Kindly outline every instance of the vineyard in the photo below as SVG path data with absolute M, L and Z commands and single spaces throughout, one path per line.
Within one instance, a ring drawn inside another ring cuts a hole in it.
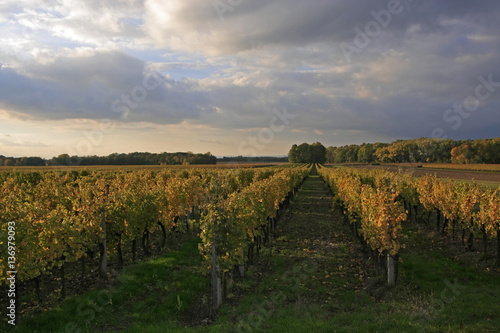
M 390 285 L 396 285 L 398 254 L 403 245 L 402 222 L 407 220 L 409 214 L 413 212 L 415 219 L 431 229 L 430 218 L 433 213 L 436 218 L 436 229 L 444 235 L 448 234 L 454 239 L 460 234 L 462 243 L 467 249 L 472 250 L 475 235 L 482 235 L 484 256 L 488 254 L 488 238 L 497 238 L 497 252 L 495 266 L 500 266 L 500 191 L 483 187 L 473 183 L 465 183 L 439 179 L 431 175 L 427 175 L 417 178 L 407 174 L 378 170 L 352 169 L 346 168 L 335 169 L 321 168 L 319 172 L 331 189 L 352 224 L 356 234 L 363 238 L 369 246 L 374 261 L 380 261 L 380 256 L 388 258 L 383 266 L 387 273 L 387 280 Z M 418 214 L 421 206 L 424 210 L 423 216 Z
M 299 302 L 303 294 L 312 301 L 321 298 L 321 317 L 335 312 L 339 302 L 351 302 L 360 297 L 372 297 L 373 316 L 377 315 L 378 299 L 394 290 L 394 296 L 414 287 L 407 265 L 416 265 L 409 248 L 415 248 L 414 229 L 460 244 L 464 251 L 473 252 L 479 244 L 483 255 L 481 260 L 493 269 L 500 266 L 500 191 L 474 184 L 436 178 L 431 175 L 416 177 L 409 174 L 376 169 L 342 168 L 294 164 L 269 167 L 117 169 L 113 168 L 65 171 L 11 171 L 0 173 L 0 225 L 2 238 L 0 245 L 1 253 L 9 253 L 8 236 L 15 225 L 17 298 L 30 296 L 40 305 L 52 291 L 65 300 L 69 283 L 86 279 L 113 280 L 116 273 L 144 259 L 161 257 L 173 249 L 168 245 L 181 236 L 181 243 L 195 244 L 200 263 L 195 271 L 210 280 L 210 285 L 192 285 L 193 290 L 202 290 L 194 309 L 186 310 L 190 317 L 202 315 L 207 307 L 213 317 L 218 310 L 220 320 L 232 321 L 238 317 L 236 324 L 218 323 L 229 331 L 260 331 L 261 319 L 272 315 L 297 297 Z M 248 315 L 241 316 L 227 309 L 240 300 L 244 305 L 248 292 L 247 283 L 266 296 L 255 299 L 257 309 L 265 307 L 268 314 L 256 321 Z M 0 289 L 5 290 L 8 284 L 9 258 L 3 255 L 0 259 Z M 313 177 L 315 192 L 304 206 L 299 206 L 304 194 L 303 183 L 311 183 Z M 176 310 L 179 316 L 186 305 L 177 293 Z M 385 331 L 391 324 L 381 320 L 371 329 Z M 377 276 L 384 276 L 374 293 L 370 284 Z M 284 260 L 290 269 L 271 275 Z M 157 273 L 151 273 L 155 289 L 159 283 Z M 207 330 L 202 326 L 202 331 L 219 331 L 216 325 Z M 279 293 L 268 294 L 273 287 L 280 289 Z M 182 266 L 175 266 L 172 273 L 182 270 Z M 286 325 L 276 331 L 290 331 Z M 424 319 L 420 327 L 431 325 Z M 342 301 L 343 294 L 352 295 Z M 363 329 L 370 326 L 364 321 Z
M 212 259 L 221 273 L 228 272 L 233 265 L 244 265 L 244 252 L 251 258 L 255 247 L 258 252 L 263 239 L 267 240 L 274 224 L 277 210 L 283 206 L 307 175 L 310 167 L 269 167 L 265 168 L 211 169 L 164 169 L 160 171 L 134 171 L 52 172 L 2 173 L 0 211 L 1 231 L 3 235 L 8 235 L 9 222 L 15 221 L 17 254 L 15 262 L 18 282 L 35 281 L 36 294 L 40 293 L 40 278 L 45 274 L 60 271 L 62 287 L 60 296 L 65 297 L 65 265 L 77 262 L 82 262 L 82 278 L 85 273 L 85 259 L 97 253 L 99 257 L 99 273 L 102 278 L 107 278 L 107 257 L 116 257 L 118 270 L 123 267 L 123 249 L 126 243 L 130 245 L 134 262 L 139 245 L 147 256 L 151 253 L 150 235 L 159 232 L 162 236 L 158 248 L 164 247 L 167 240 L 167 234 L 174 230 L 178 232 L 195 233 L 201 237 L 200 250 L 211 268 Z M 7 283 L 7 258 L 0 258 L 0 285 Z M 0 244 L 2 253 L 8 253 L 7 244 L 2 237 Z

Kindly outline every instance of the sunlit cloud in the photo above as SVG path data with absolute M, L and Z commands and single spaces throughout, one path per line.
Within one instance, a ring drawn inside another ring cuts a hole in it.
M 105 120 L 114 128 L 88 151 L 93 154 L 133 151 L 208 151 L 220 155 L 237 155 L 240 143 L 269 125 L 275 109 L 285 109 L 296 117 L 279 132 L 261 154 L 285 154 L 293 143 L 321 141 L 326 145 L 333 145 L 431 136 L 434 127 L 443 127 L 452 139 L 496 137 L 500 126 L 500 89 L 495 82 L 500 82 L 500 3 L 488 1 L 464 2 L 444 1 L 428 3 L 400 1 L 401 10 L 381 24 L 373 14 L 382 15 L 388 1 L 336 1 L 262 0 L 234 2 L 229 9 L 221 10 L 210 1 L 190 0 L 44 1 L 25 0 L 17 1 L 5 0 L 0 5 L 0 143 L 0 154 L 50 156 L 73 150 L 86 138 L 84 132 L 98 131 Z M 479 75 L 494 80 L 490 94 L 456 132 L 443 117 L 445 110 L 474 93 Z M 340 45 L 369 40 L 347 60 Z M 366 37 L 359 35 L 373 21 L 381 31 Z

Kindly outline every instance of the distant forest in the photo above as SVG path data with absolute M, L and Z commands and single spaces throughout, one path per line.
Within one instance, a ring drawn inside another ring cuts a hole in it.
M 500 164 L 500 138 L 471 140 L 461 140 L 420 138 L 411 140 L 398 140 L 389 144 L 385 143 L 372 143 L 357 145 L 348 145 L 340 147 L 328 147 L 326 150 L 326 163 L 350 163 L 354 162 L 367 163 L 381 162 L 384 163 L 401 163 L 405 162 L 416 163 L 430 163 L 485 164 Z
M 133 152 L 135 153 L 121 154 L 116 153 L 105 156 L 84 156 L 86 157 L 71 156 L 67 154 L 62 154 L 56 157 L 46 160 L 39 157 L 23 157 L 19 158 L 0 156 L 0 166 L 56 166 L 60 165 L 67 166 L 76 166 L 80 165 L 84 166 L 93 165 L 176 165 L 199 164 L 215 164 L 218 159 L 209 152 L 202 154 L 196 154 L 191 152 L 161 153 Z
M 55 166 L 59 165 L 68 166 L 75 166 L 80 165 L 84 166 L 93 165 L 179 165 L 216 164 L 217 162 L 230 163 L 269 163 L 288 162 L 288 156 L 277 157 L 271 156 L 227 156 L 218 158 L 210 153 L 200 154 L 195 154 L 191 152 L 161 153 L 133 152 L 135 153 L 121 154 L 116 153 L 105 156 L 84 156 L 86 157 L 71 156 L 67 154 L 62 154 L 47 160 L 39 157 L 20 157 L 20 158 L 0 156 L 0 166 Z
M 491 164 L 500 164 L 500 138 L 469 140 L 461 140 L 420 138 L 411 140 L 398 140 L 391 143 L 364 143 L 360 145 L 355 144 L 338 147 L 331 146 L 326 148 L 319 142 L 310 145 L 306 143 L 299 145 L 293 145 L 287 157 L 244 156 L 226 157 L 217 158 L 209 152 L 203 154 L 190 152 L 160 153 L 137 152 L 125 154 L 114 153 L 107 156 L 87 156 L 81 157 L 62 154 L 47 160 L 39 157 L 7 157 L 0 154 L 0 166 L 4 166 L 87 165 L 176 165 L 199 164 L 215 164 L 219 162 L 238 162 L 242 163 L 259 162 L 267 162 L 324 163 L 401 163 L 405 162 L 416 163 L 447 163 L 474 164 L 478 163 Z

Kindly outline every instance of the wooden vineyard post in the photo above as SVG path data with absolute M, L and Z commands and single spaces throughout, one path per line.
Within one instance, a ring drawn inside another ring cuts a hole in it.
M 60 268 L 61 278 L 61 290 L 60 299 L 63 300 L 66 296 L 66 281 L 65 274 L 64 259 L 63 262 Z
M 395 256 L 391 255 L 390 250 L 387 250 L 387 281 L 389 286 L 391 287 L 395 287 L 398 273 L 397 270 L 397 266 L 399 258 L 399 256 L 397 253 Z M 387 227 L 388 235 L 392 235 L 392 226 L 390 220 L 387 220 Z
M 389 286 L 394 287 L 396 284 L 396 267 L 395 258 L 391 255 L 389 251 L 387 253 L 387 281 L 389 285 Z
M 185 216 L 185 222 L 187 230 L 187 233 L 190 234 L 190 219 L 192 216 L 192 212 L 188 212 Z
M 222 287 L 221 280 L 219 276 L 219 267 L 217 263 L 215 247 L 215 239 L 211 246 L 212 258 L 212 282 L 213 288 L 214 306 L 214 310 L 218 308 L 222 303 Z
M 245 273 L 245 269 L 244 265 L 238 265 L 239 273 L 241 278 L 243 278 Z M 245 258 L 245 253 L 243 248 L 242 251 L 242 258 Z
M 107 276 L 107 246 L 106 239 L 107 241 L 106 226 L 105 210 L 103 207 L 102 214 L 102 219 L 101 224 L 103 232 L 103 237 L 102 242 L 100 245 L 100 251 L 99 270 L 99 274 L 104 280 Z M 109 185 L 106 185 L 105 195 L 107 196 L 109 193 Z

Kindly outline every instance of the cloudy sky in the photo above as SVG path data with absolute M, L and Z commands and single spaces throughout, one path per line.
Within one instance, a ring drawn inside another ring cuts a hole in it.
M 454 0 L 386 0 L 382 1 L 310 0 L 1 0 L 0 8 L 0 154 L 10 156 L 39 156 L 48 158 L 63 153 L 83 155 L 105 155 L 115 152 L 209 151 L 216 155 L 284 155 L 293 143 L 321 141 L 326 146 L 436 136 L 456 139 L 498 137 L 500 129 L 500 2 L 496 0 L 482 1 Z

